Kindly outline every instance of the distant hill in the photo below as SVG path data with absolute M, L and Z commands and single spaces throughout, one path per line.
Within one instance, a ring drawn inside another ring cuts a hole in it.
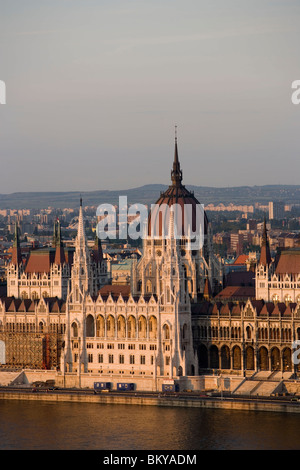
M 119 196 L 127 196 L 128 200 L 128 204 L 139 203 L 151 205 L 156 202 L 161 192 L 167 189 L 167 185 L 151 184 L 136 188 L 121 190 L 106 190 L 79 192 L 80 191 L 64 192 L 20 192 L 9 194 L 0 194 L 0 209 L 38 209 L 50 207 L 59 208 L 77 208 L 79 205 L 80 196 L 82 196 L 84 206 L 97 206 L 103 203 L 118 204 Z M 222 188 L 195 186 L 190 186 L 185 186 L 194 193 L 199 202 L 205 205 L 212 203 L 217 204 L 222 203 L 227 204 L 231 202 L 237 204 L 245 204 L 249 205 L 258 202 L 267 204 L 270 201 L 276 201 L 281 200 L 288 203 L 300 204 L 300 185 L 274 185 L 256 186 L 226 187 Z

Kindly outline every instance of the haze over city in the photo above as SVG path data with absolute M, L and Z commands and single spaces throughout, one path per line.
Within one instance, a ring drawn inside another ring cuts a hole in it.
M 218 0 L 211 2 L 200 0 L 107 1 L 83 0 L 41 2 L 37 0 L 22 2 L 1 0 L 0 37 L 0 79 L 5 82 L 7 90 L 7 104 L 0 107 L 0 129 L 2 172 L 0 193 L 23 191 L 85 191 L 103 189 L 125 189 L 150 184 L 168 182 L 173 153 L 174 125 L 178 125 L 178 146 L 185 184 L 218 187 L 273 184 L 299 184 L 299 108 L 291 103 L 291 83 L 299 77 L 299 28 L 300 6 L 296 0 L 275 1 L 257 0 Z

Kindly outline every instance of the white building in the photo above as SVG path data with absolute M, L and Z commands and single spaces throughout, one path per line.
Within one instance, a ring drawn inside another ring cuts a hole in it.
M 216 293 L 222 288 L 223 270 L 212 250 L 212 238 L 209 224 L 205 212 L 203 222 L 204 242 L 195 248 L 191 236 L 198 202 L 192 193 L 183 186 L 176 141 L 173 168 L 171 173 L 172 183 L 157 202 L 158 211 L 151 215 L 148 234 L 145 238 L 142 258 L 132 266 L 131 285 L 108 284 L 105 260 L 91 256 L 85 233 L 82 207 L 80 203 L 78 231 L 72 256 L 68 263 L 56 262 L 58 257 L 60 262 L 64 251 L 58 238 L 55 248 L 54 261 L 49 266 L 49 270 L 28 271 L 21 263 L 17 231 L 12 261 L 8 268 L 9 295 L 24 299 L 4 302 L 0 310 L 0 330 L 4 332 L 19 330 L 45 334 L 49 340 L 43 342 L 43 363 L 46 368 L 57 367 L 59 376 L 65 385 L 79 385 L 85 380 L 133 382 L 138 386 L 152 390 L 157 389 L 164 380 L 180 380 L 185 377 L 198 375 L 198 356 L 193 344 L 192 327 L 192 306 L 211 292 Z M 182 234 L 179 238 L 175 237 L 174 213 L 168 210 L 175 204 L 183 205 L 190 204 L 192 208 L 191 225 L 184 223 Z M 170 215 L 167 227 L 169 232 L 167 237 L 160 223 L 161 217 L 165 220 Z M 56 293 L 51 287 L 56 280 L 61 291 Z M 8 355 L 7 361 L 16 367 L 13 357 Z M 155 236 L 150 232 L 155 226 L 159 229 Z M 35 251 L 30 256 L 36 257 L 34 266 L 39 266 Z M 54 301 L 48 298 L 56 295 L 60 300 Z M 54 343 L 49 342 L 55 333 Z M 18 364 L 22 364 L 21 352 Z M 48 285 L 40 285 L 44 280 Z M 50 344 L 55 344 L 52 351 Z M 33 286 L 37 295 L 32 292 Z

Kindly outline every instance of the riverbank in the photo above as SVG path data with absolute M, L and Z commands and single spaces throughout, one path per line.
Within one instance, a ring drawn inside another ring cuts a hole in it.
M 256 398 L 209 397 L 200 397 L 174 396 L 170 395 L 162 396 L 144 396 L 136 394 L 128 395 L 126 393 L 117 395 L 117 394 L 104 393 L 95 395 L 75 391 L 69 392 L 41 391 L 37 392 L 27 391 L 0 391 L 0 400 L 9 400 L 42 401 L 49 402 L 90 403 L 102 405 L 108 404 L 121 405 L 149 406 L 164 407 L 177 407 L 218 409 L 248 411 L 280 412 L 281 413 L 300 413 L 300 402 L 294 402 L 290 400 L 283 400 Z

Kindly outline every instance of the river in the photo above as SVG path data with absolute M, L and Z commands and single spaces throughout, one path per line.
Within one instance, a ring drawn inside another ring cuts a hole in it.
M 268 412 L 254 412 L 188 408 L 165 408 L 150 406 L 114 405 L 83 403 L 58 403 L 0 400 L 0 450 L 14 450 L 175 450 L 257 450 L 266 449 L 291 450 L 300 449 L 300 415 Z

